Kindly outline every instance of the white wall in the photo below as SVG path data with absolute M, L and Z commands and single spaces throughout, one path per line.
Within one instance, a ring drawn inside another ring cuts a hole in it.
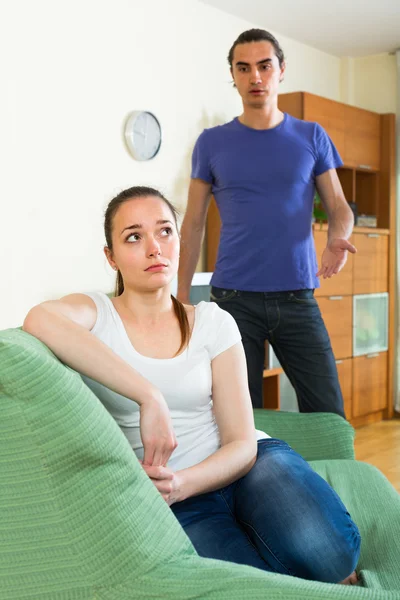
M 395 55 L 383 54 L 372 56 L 359 58 L 355 59 L 355 105 L 381 113 L 396 113 L 397 85 L 396 60 Z
M 192 0 L 150 0 L 146 3 L 134 0 L 35 0 L 14 0 L 7 5 L 7 18 L 1 20 L 0 51 L 3 58 L 7 56 L 1 76 L 2 97 L 0 111 L 2 174 L 1 178 L 0 261 L 0 329 L 19 325 L 29 308 L 40 301 L 76 291 L 113 288 L 113 276 L 103 258 L 102 214 L 109 199 L 124 187 L 140 184 L 158 186 L 181 208 L 185 206 L 190 169 L 190 157 L 194 141 L 203 128 L 229 120 L 240 112 L 240 102 L 230 82 L 226 56 L 230 46 L 240 32 L 254 25 Z M 280 36 L 288 61 L 288 71 L 281 91 L 304 90 L 340 100 L 340 60 Z M 124 149 L 121 127 L 128 113 L 136 108 L 155 112 L 163 127 L 163 144 L 158 157 L 146 163 L 135 162 Z
M 396 57 L 388 53 L 358 58 L 346 58 L 342 59 L 341 70 L 341 99 L 342 101 L 362 108 L 380 113 L 396 113 L 397 84 Z

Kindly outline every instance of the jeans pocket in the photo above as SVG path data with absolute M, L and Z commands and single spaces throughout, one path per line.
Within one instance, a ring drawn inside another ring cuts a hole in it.
M 230 300 L 238 296 L 237 290 L 223 289 L 212 286 L 210 294 L 211 300 L 219 304 Z
M 314 296 L 314 290 L 309 289 L 311 290 L 301 290 L 293 292 L 290 294 L 290 298 L 296 303 L 300 304 L 313 305 L 317 304 L 317 301 Z

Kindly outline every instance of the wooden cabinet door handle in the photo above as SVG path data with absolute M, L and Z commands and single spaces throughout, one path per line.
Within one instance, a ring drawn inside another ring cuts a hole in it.
M 343 364 L 343 360 L 337 360 L 334 362 L 338 365 Z
M 328 296 L 329 300 L 342 300 L 343 298 L 343 296 L 329 296 L 329 298 Z
M 379 353 L 370 353 L 372 354 L 367 354 L 366 357 L 368 359 L 379 357 Z
M 368 236 L 366 237 L 373 238 L 379 238 L 380 236 L 380 234 L 374 233 L 370 233 L 366 234 Z
M 359 166 L 358 164 L 358 168 L 366 169 L 371 170 L 372 167 L 369 165 L 364 164 L 360 164 Z

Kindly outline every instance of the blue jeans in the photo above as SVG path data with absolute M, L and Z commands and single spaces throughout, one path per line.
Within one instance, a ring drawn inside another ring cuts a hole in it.
M 263 409 L 263 374 L 265 359 L 265 339 L 270 343 L 282 367 L 296 391 L 300 412 L 332 412 L 344 417 L 343 399 L 338 378 L 337 369 L 328 334 L 312 289 L 289 292 L 248 292 L 211 287 L 211 299 L 235 318 L 241 334 L 247 363 L 249 386 L 253 407 Z
M 258 453 L 255 465 L 244 477 L 219 490 L 192 497 L 170 506 L 200 556 L 249 565 L 264 570 L 323 582 L 338 583 L 350 575 L 356 567 L 360 551 L 360 534 L 345 507 L 336 493 L 308 464 L 305 460 L 284 442 L 276 439 L 263 439 L 258 442 Z

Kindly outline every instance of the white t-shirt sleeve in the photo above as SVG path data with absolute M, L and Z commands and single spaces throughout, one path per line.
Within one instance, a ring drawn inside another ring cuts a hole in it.
M 100 292 L 86 292 L 85 295 L 91 298 L 94 302 L 96 306 L 97 312 L 97 316 L 96 321 L 91 331 L 94 335 L 98 335 L 108 326 L 112 325 L 112 316 L 110 312 L 109 301 L 106 295 Z
M 210 358 L 212 360 L 217 356 L 237 343 L 241 341 L 241 335 L 238 327 L 234 319 L 229 313 L 222 309 L 215 302 L 210 302 L 208 306 L 210 307 L 209 312 L 207 316 L 210 320 L 210 328 L 212 329 L 212 333 L 208 346 Z

